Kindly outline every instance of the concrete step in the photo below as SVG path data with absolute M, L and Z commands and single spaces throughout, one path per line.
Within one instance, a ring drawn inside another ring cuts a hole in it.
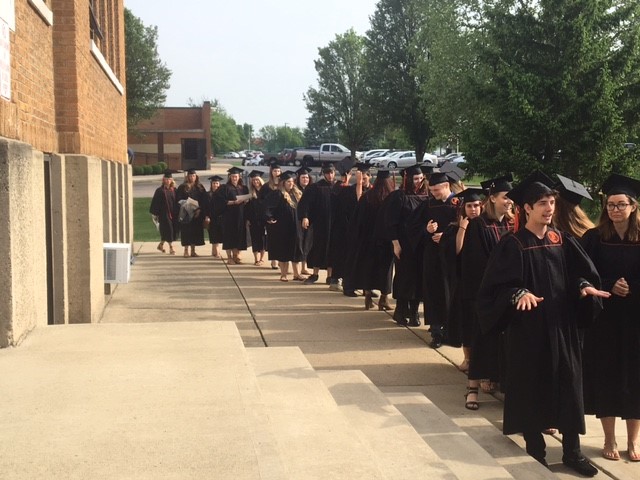
M 478 415 L 455 416 L 444 412 L 422 393 L 413 393 L 385 391 L 387 398 L 409 421 L 422 437 L 443 459 L 461 479 L 481 479 L 514 478 L 520 480 L 549 479 L 558 479 L 553 473 L 534 460 L 484 418 Z
M 247 348 L 248 356 L 254 368 L 263 399 L 282 453 L 282 459 L 291 478 L 298 480 L 316 479 L 349 480 L 370 480 L 387 478 L 378 465 L 378 460 L 364 443 L 340 410 L 326 387 L 297 347 L 276 347 L 272 348 Z
M 388 479 L 400 480 L 419 478 L 464 478 L 453 474 L 448 466 L 421 437 L 404 417 L 361 371 L 347 370 L 338 371 L 317 371 L 318 375 L 326 385 L 343 413 L 362 440 L 373 453 L 382 471 Z
M 175 479 L 229 478 L 252 480 L 289 478 L 280 460 L 280 454 L 238 331 L 232 323 L 224 322 L 173 323 L 110 325 L 71 325 L 36 329 L 18 349 L 0 349 L 0 390 L 2 394 L 0 449 L 0 472 L 3 479 L 47 478 L 52 479 L 118 478 L 125 479 Z

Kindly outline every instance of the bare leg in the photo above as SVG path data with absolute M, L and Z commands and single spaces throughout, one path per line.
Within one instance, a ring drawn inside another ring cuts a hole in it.
M 173 246 L 172 243 L 173 242 L 168 242 L 169 248 L 169 252 L 171 255 L 175 255 L 175 251 Z
M 288 273 L 288 270 L 289 262 L 278 262 L 279 267 L 281 273 L 280 280 L 284 282 L 288 281 L 287 277 Z
M 230 264 L 235 264 L 235 262 L 233 256 L 233 250 L 226 250 L 227 258 L 227 262 Z
M 620 457 L 617 448 L 616 438 L 615 433 L 615 425 L 616 417 L 604 417 L 600 419 L 602 424 L 604 435 L 604 443 L 603 454 L 604 458 L 614 460 L 618 460 Z
M 476 380 L 468 380 L 468 384 L 465 404 L 465 408 L 472 410 L 478 410 L 479 406 L 478 399 L 478 394 L 480 381 Z
M 310 274 L 309 273 L 307 270 L 307 265 L 306 260 L 302 262 L 301 263 L 301 274 L 306 275 Z
M 298 262 L 291 262 L 294 279 L 300 277 L 300 270 L 299 272 L 300 263 Z
M 185 245 L 184 250 L 183 256 L 186 257 L 190 256 L 189 255 L 189 251 L 188 251 L 189 249 L 187 245 L 186 247 Z
M 469 368 L 469 362 L 471 350 L 471 349 L 472 348 L 463 346 L 464 359 L 462 363 L 458 365 L 458 369 L 464 372 L 467 372 Z
M 157 250 L 163 253 L 165 252 L 164 247 L 164 241 L 160 241 L 160 242 L 157 247 Z
M 640 461 L 640 445 L 639 441 L 640 423 L 640 419 L 626 419 L 627 426 L 628 444 L 628 453 L 631 461 Z

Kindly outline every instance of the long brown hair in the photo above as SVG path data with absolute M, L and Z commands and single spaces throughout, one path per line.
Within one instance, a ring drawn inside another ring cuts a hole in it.
M 366 197 L 368 202 L 373 205 L 377 206 L 381 205 L 384 200 L 388 195 L 394 191 L 394 181 L 391 177 L 383 178 L 378 176 L 375 181 L 370 191 Z
M 496 211 L 495 203 L 491 201 L 491 197 L 496 195 L 492 194 L 486 197 L 483 207 L 483 211 L 488 218 L 495 221 L 500 221 L 499 216 Z M 505 212 L 504 218 L 509 222 L 513 221 L 515 215 L 513 209 Z M 500 193 L 499 191 L 494 193 Z
M 628 219 L 628 226 L 624 240 L 635 243 L 640 241 L 640 217 L 638 213 L 638 201 L 631 197 L 625 195 L 631 205 L 636 207 L 631 213 Z M 606 202 L 610 196 L 606 196 L 605 199 L 605 206 L 602 210 L 597 227 L 603 240 L 607 241 L 612 239 L 617 233 L 609 216 L 606 207 Z
M 580 238 L 586 233 L 586 231 L 595 227 L 593 223 L 579 205 L 575 205 L 568 202 L 559 195 L 556 199 L 555 211 L 553 217 L 553 225 L 561 231 L 569 233 L 574 236 Z

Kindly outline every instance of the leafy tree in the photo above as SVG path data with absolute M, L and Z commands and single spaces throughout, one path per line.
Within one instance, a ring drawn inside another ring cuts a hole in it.
M 422 86 L 425 81 L 423 70 L 418 69 L 418 61 L 429 56 L 424 43 L 419 41 L 418 33 L 425 21 L 423 0 L 380 0 L 371 19 L 371 26 L 366 35 L 366 60 L 367 84 L 371 90 L 371 104 L 375 110 L 374 117 L 378 119 L 380 125 L 393 125 L 404 129 L 415 149 L 417 158 L 422 158 L 428 142 L 434 133 L 428 113 L 427 106 L 422 97 Z
M 371 133 L 372 125 L 372 116 L 369 109 L 370 101 L 364 75 L 364 39 L 351 30 L 339 35 L 325 47 L 319 49 L 319 57 L 315 62 L 315 68 L 318 74 L 318 88 L 309 88 L 304 98 L 307 108 L 320 124 L 336 126 L 342 140 L 351 150 L 351 156 L 355 159 L 355 151 L 362 147 Z
M 216 99 L 212 104 L 211 121 L 211 138 L 212 148 L 214 152 L 219 153 L 243 149 L 243 139 L 240 134 L 238 126 L 234 120 L 225 110 Z
M 127 119 L 128 127 L 132 128 L 141 120 L 150 118 L 156 110 L 164 105 L 171 75 L 171 72 L 161 60 L 157 50 L 158 31 L 156 26 L 145 26 L 141 20 L 130 12 L 126 7 L 124 11 L 125 27 L 126 93 L 127 97 Z
M 467 76 L 474 103 L 466 114 L 468 122 L 463 133 L 467 146 L 467 160 L 477 169 L 489 174 L 511 170 L 522 176 L 537 168 L 550 172 L 563 173 L 596 186 L 611 169 L 629 173 L 632 167 L 630 154 L 622 145 L 638 131 L 640 80 L 639 33 L 640 3 L 636 1 L 614 0 L 497 0 L 484 4 L 474 36 L 477 59 L 472 75 Z
M 323 143 L 336 143 L 340 142 L 338 129 L 336 125 L 326 120 L 322 114 L 323 113 L 313 113 L 313 111 L 307 121 L 307 126 L 304 132 L 304 139 L 307 146 L 317 146 Z
M 259 136 L 264 142 L 264 148 L 269 152 L 278 152 L 285 148 L 289 148 L 299 146 L 303 143 L 304 136 L 299 128 L 293 128 L 286 126 L 275 126 L 269 125 L 260 129 Z

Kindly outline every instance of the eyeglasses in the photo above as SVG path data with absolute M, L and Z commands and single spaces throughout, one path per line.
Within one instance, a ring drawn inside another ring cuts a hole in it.
M 621 203 L 615 204 L 611 203 L 607 203 L 606 206 L 607 210 L 610 211 L 617 210 L 622 211 L 620 212 L 627 210 L 625 209 L 631 205 L 628 203 Z

